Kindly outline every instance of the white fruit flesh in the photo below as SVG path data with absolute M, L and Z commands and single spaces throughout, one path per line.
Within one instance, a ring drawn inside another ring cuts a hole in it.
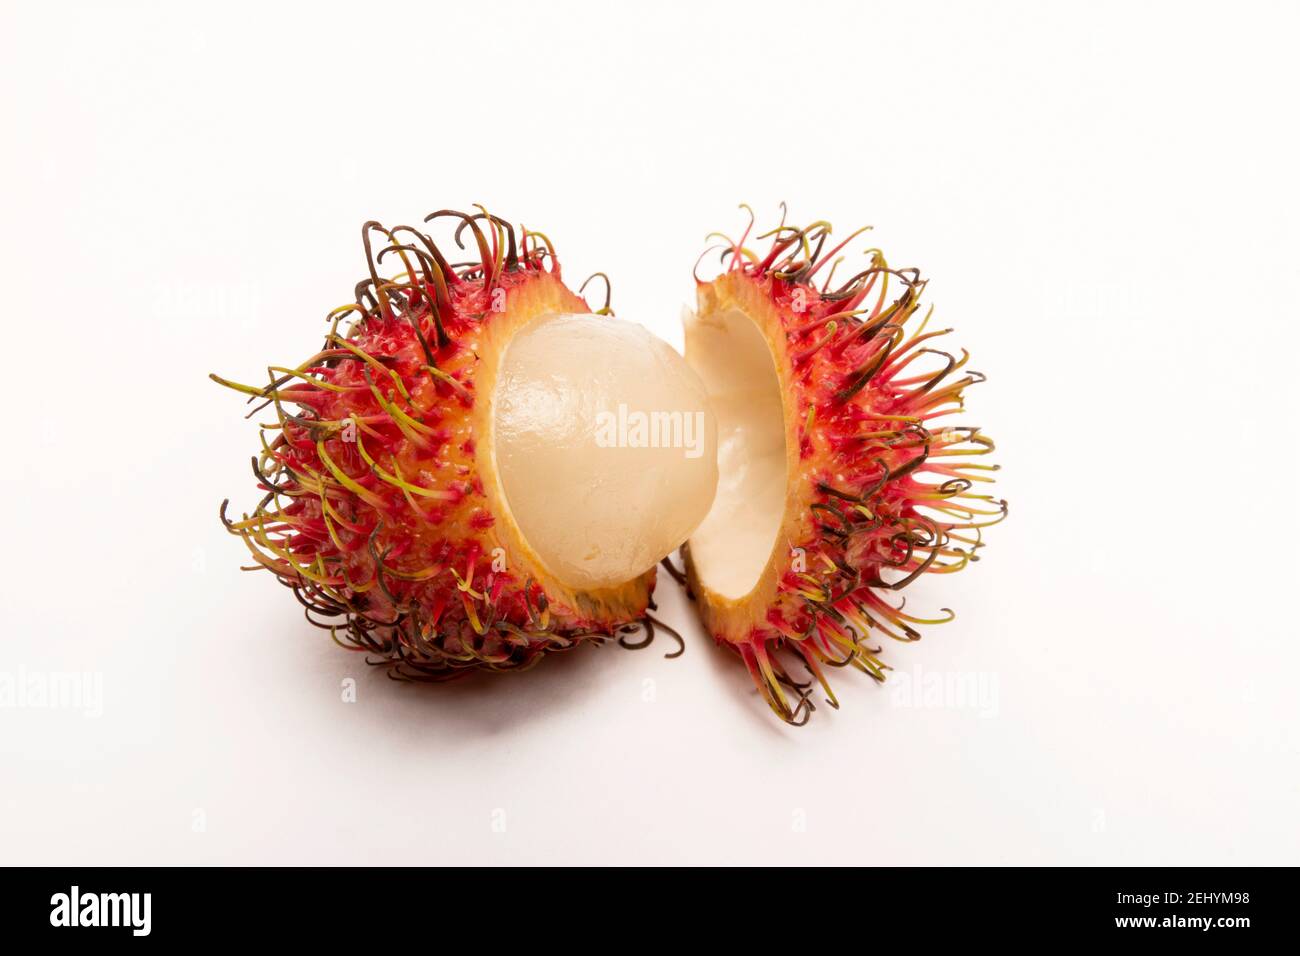
M 690 538 L 691 557 L 700 581 L 718 596 L 736 601 L 753 592 L 772 556 L 785 511 L 788 467 L 782 394 L 770 347 L 756 325 L 742 312 L 733 308 L 702 319 L 688 311 L 684 317 L 686 362 L 700 375 L 718 420 L 718 458 L 720 474 L 716 496 L 707 517 Z
M 493 454 L 510 512 L 527 542 L 549 572 L 574 589 L 618 586 L 644 573 L 681 544 L 710 510 L 718 477 L 717 425 L 703 384 L 679 354 L 639 325 L 591 314 L 542 316 L 519 331 L 505 349 L 493 397 Z

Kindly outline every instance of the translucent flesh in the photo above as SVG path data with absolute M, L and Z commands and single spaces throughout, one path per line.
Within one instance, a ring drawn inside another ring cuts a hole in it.
M 637 324 L 595 315 L 557 315 L 540 317 L 513 337 L 503 357 L 493 402 L 494 458 L 510 510 L 528 544 L 551 572 L 571 587 L 592 589 L 619 585 L 644 573 L 683 542 L 709 511 L 717 481 L 717 425 L 702 383 L 678 353 Z
M 720 477 L 711 511 L 690 539 L 690 551 L 701 583 L 725 598 L 739 599 L 752 592 L 772 554 L 784 512 L 787 485 L 785 431 L 780 386 L 770 349 L 754 322 L 734 308 L 702 319 L 689 312 L 686 317 L 686 358 L 704 384 L 718 421 L 718 457 Z

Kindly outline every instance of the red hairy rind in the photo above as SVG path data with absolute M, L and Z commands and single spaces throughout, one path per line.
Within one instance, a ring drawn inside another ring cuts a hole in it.
M 943 420 L 963 410 L 963 390 L 985 378 L 967 369 L 968 353 L 955 355 L 936 346 L 951 329 L 929 330 L 932 308 L 917 320 L 925 282 L 916 269 L 891 269 L 878 249 L 868 250 L 866 267 L 837 284 L 838 253 L 863 229 L 829 249 L 830 224 L 821 221 L 804 228 L 785 225 L 784 216 L 762 256 L 744 246 L 749 233 L 720 247 L 726 270 L 711 283 L 700 282 L 701 298 L 725 296 L 728 304 L 766 303 L 778 314 L 783 341 L 772 346 L 784 386 L 788 410 L 797 411 L 798 497 L 805 509 L 792 530 L 790 567 L 780 575 L 774 598 L 745 628 L 711 627 L 716 639 L 736 649 L 771 708 L 788 723 L 804 724 L 813 709 L 811 679 L 820 684 L 831 706 L 838 706 L 825 677 L 824 666 L 853 666 L 881 682 L 886 671 L 880 638 L 908 643 L 921 638 L 916 626 L 950 621 L 954 614 L 946 608 L 937 619 L 911 616 L 893 595 L 923 575 L 953 573 L 978 559 L 982 529 L 1005 518 L 1007 503 L 981 491 L 998 467 L 981 461 L 995 446 L 977 427 L 946 425 Z M 792 678 L 782 656 L 802 662 L 812 677 L 807 683 Z M 694 570 L 687 548 L 683 552 L 694 584 Z M 705 609 L 705 623 L 724 618 Z
M 591 598 L 560 605 L 536 578 L 508 566 L 492 532 L 496 522 L 475 461 L 476 437 L 472 421 L 483 332 L 524 298 L 559 302 L 566 311 L 589 311 L 583 301 L 563 287 L 554 250 L 545 236 L 524 229 L 519 244 L 513 226 L 481 210 L 473 215 L 442 210 L 427 219 L 457 219 L 456 243 L 469 231 L 474 262 L 451 264 L 423 230 L 368 222 L 362 229 L 369 276 L 357 285 L 355 302 L 329 313 L 330 330 L 320 351 L 295 368 L 270 368 L 268 385 L 253 388 L 212 377 L 273 409 L 277 421 L 262 426 L 262 449 L 252 466 L 264 496 L 251 514 L 222 522 L 246 543 L 256 563 L 293 591 L 310 623 L 328 630 L 339 645 L 365 653 L 397 680 L 444 680 L 472 669 L 515 670 L 531 666 L 546 652 L 655 627 L 645 615 L 653 575 L 628 587 L 627 606 Z M 380 279 L 380 264 L 397 262 L 404 270 L 394 279 Z

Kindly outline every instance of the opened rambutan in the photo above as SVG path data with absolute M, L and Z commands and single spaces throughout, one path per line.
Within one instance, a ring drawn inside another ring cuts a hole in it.
M 496 216 L 442 211 L 425 219 L 459 219 L 455 241 L 470 233 L 476 261 L 451 265 L 428 234 L 417 228 L 366 223 L 362 230 L 369 275 L 356 286 L 356 301 L 328 314 L 329 331 L 320 350 L 295 367 L 270 367 L 265 386 L 243 385 L 212 377 L 275 410 L 275 421 L 262 426 L 262 449 L 252 466 L 264 496 L 250 515 L 222 520 L 248 547 L 256 563 L 294 591 L 309 620 L 398 679 L 440 680 L 478 668 L 516 671 L 550 651 L 654 629 L 650 598 L 657 561 L 681 543 L 708 510 L 716 480 L 715 428 L 702 386 L 680 356 L 639 327 L 609 317 L 608 299 L 598 315 L 563 284 L 552 245 L 543 234 L 515 228 Z M 597 420 L 629 409 L 649 409 L 690 430 L 693 455 L 669 445 L 598 442 Z M 385 260 L 403 267 L 391 280 L 379 277 Z
M 1006 503 L 980 491 L 998 467 L 978 460 L 995 447 L 979 428 L 941 425 L 943 419 L 963 410 L 963 390 L 984 377 L 966 370 L 968 352 L 957 357 L 934 346 L 951 329 L 929 330 L 930 310 L 915 323 L 925 285 L 916 269 L 892 269 L 879 250 L 868 250 L 865 267 L 838 285 L 833 279 L 842 249 L 864 229 L 827 250 L 831 226 L 820 221 L 803 228 L 782 224 L 767 235 L 772 247 L 761 256 L 745 246 L 754 221 L 751 210 L 749 227 L 736 243 L 722 236 L 723 274 L 706 283 L 697 279 L 698 313 L 686 317 L 686 357 L 707 388 L 719 426 L 719 484 L 713 507 L 683 549 L 685 576 L 707 630 L 721 643 L 736 650 L 771 708 L 788 723 L 805 723 L 813 709 L 812 680 L 798 681 L 786 664 L 800 660 L 836 707 L 823 667 L 851 665 L 881 682 L 886 670 L 879 638 L 913 642 L 921 636 L 914 626 L 951 620 L 951 610 L 929 619 L 910 615 L 893 595 L 924 574 L 951 574 L 977 558 L 981 529 L 1005 517 Z

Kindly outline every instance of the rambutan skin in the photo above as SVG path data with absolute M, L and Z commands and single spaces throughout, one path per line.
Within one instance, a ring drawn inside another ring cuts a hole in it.
M 831 228 L 824 222 L 802 229 L 781 224 L 764 258 L 744 248 L 745 237 L 724 247 L 728 268 L 712 282 L 697 282 L 700 318 L 739 310 L 757 326 L 772 353 L 784 403 L 787 465 L 786 507 L 777 541 L 753 591 L 740 600 L 713 592 L 687 547 L 683 549 L 686 575 L 707 630 L 720 642 L 737 650 L 771 708 L 785 721 L 804 724 L 813 710 L 810 685 L 794 680 L 781 660 L 785 651 L 804 664 L 833 706 L 838 706 L 823 667 L 851 665 L 881 682 L 889 666 L 882 660 L 882 637 L 905 643 L 920 639 L 917 626 L 951 620 L 951 610 L 931 619 L 913 616 L 888 597 L 926 574 L 954 573 L 978 558 L 982 528 L 1005 518 L 1006 504 L 981 490 L 998 466 L 982 462 L 995 446 L 978 428 L 945 425 L 946 418 L 962 411 L 964 390 L 984 377 L 966 370 L 969 354 L 954 355 L 934 346 L 951 329 L 929 330 L 930 311 L 915 322 L 925 284 L 916 270 L 890 269 L 879 250 L 872 250 L 868 267 L 837 287 L 818 275 L 849 241 L 823 252 Z
M 355 302 L 329 313 L 329 331 L 322 349 L 295 368 L 271 367 L 268 386 L 252 387 L 215 379 L 274 409 L 277 421 L 263 427 L 262 451 L 252 462 L 263 498 L 251 514 L 223 523 L 249 547 L 257 569 L 266 569 L 294 592 L 308 618 L 346 648 L 363 652 L 397 680 L 443 680 L 473 669 L 514 670 L 531 666 L 546 652 L 654 626 L 645 618 L 655 571 L 619 587 L 585 592 L 568 588 L 541 567 L 510 517 L 484 438 L 489 433 L 496 363 L 514 331 L 541 314 L 590 312 L 585 300 L 566 289 L 549 239 L 524 229 L 519 247 L 513 227 L 494 216 L 441 211 L 427 218 L 458 217 L 457 244 L 468 229 L 480 258 L 470 265 L 450 266 L 428 234 L 407 225 L 388 229 L 373 221 L 362 227 L 370 277 L 357 285 Z M 396 279 L 381 279 L 377 267 L 388 258 L 405 266 Z M 374 255 L 373 236 L 387 243 Z

